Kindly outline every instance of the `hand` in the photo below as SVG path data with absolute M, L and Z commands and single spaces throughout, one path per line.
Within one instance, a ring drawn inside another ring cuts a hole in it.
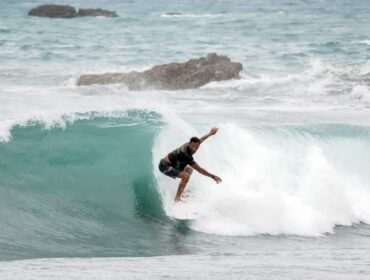
M 222 183 L 222 179 L 219 177 L 215 175 L 213 175 L 212 178 L 218 185 L 221 181 Z
M 215 135 L 217 133 L 218 129 L 219 128 L 213 127 L 215 128 L 212 128 L 209 134 L 211 135 Z

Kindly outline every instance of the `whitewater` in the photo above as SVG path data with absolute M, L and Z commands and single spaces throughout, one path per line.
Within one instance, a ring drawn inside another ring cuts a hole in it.
M 78 8 L 103 8 L 116 11 L 120 18 L 47 19 L 27 16 L 28 11 L 44 1 L 0 1 L 0 279 L 161 279 L 171 277 L 178 279 L 342 279 L 368 279 L 370 253 L 370 57 L 370 4 L 366 1 L 209 1 L 91 1 L 62 1 Z M 225 55 L 243 64 L 241 79 L 210 83 L 198 89 L 171 91 L 156 90 L 130 91 L 122 84 L 106 85 L 76 86 L 79 75 L 112 72 L 142 71 L 155 65 L 201 57 L 212 52 Z M 195 171 L 183 195 L 184 203 L 174 203 L 174 198 L 179 181 L 162 175 L 158 169 L 159 160 L 192 137 L 207 134 L 211 127 L 219 127 L 219 132 L 204 143 L 194 157 L 197 163 L 224 180 L 218 185 Z

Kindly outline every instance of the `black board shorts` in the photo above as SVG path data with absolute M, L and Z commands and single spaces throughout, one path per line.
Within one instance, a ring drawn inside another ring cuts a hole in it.
M 172 167 L 170 163 L 163 159 L 162 159 L 159 164 L 159 168 L 160 172 L 174 179 L 176 179 L 181 171 L 178 170 L 173 167 Z

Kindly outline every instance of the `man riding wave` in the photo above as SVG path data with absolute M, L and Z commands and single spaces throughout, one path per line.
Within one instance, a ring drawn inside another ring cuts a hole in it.
M 180 201 L 180 197 L 186 186 L 192 173 L 193 169 L 197 170 L 200 173 L 205 176 L 212 178 L 217 184 L 223 181 L 221 178 L 215 175 L 210 173 L 194 161 L 193 156 L 196 152 L 202 143 L 209 137 L 216 134 L 219 128 L 212 128 L 209 133 L 200 138 L 192 137 L 189 142 L 184 144 L 178 148 L 171 152 L 166 156 L 160 160 L 159 166 L 159 170 L 164 174 L 174 179 L 181 178 L 181 181 L 178 188 L 175 198 L 176 202 Z

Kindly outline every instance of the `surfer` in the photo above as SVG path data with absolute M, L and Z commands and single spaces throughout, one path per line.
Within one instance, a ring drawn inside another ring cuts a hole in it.
M 159 170 L 164 174 L 174 179 L 181 178 L 181 181 L 178 188 L 175 198 L 176 202 L 180 201 L 180 197 L 186 186 L 192 173 L 193 169 L 197 170 L 200 173 L 205 176 L 212 178 L 217 184 L 223 181 L 221 178 L 215 175 L 210 173 L 194 161 L 193 156 L 196 152 L 201 144 L 209 137 L 216 134 L 219 128 L 212 128 L 209 133 L 200 138 L 196 137 L 192 137 L 189 142 L 184 144 L 178 148 L 171 152 L 160 161 L 159 166 Z

